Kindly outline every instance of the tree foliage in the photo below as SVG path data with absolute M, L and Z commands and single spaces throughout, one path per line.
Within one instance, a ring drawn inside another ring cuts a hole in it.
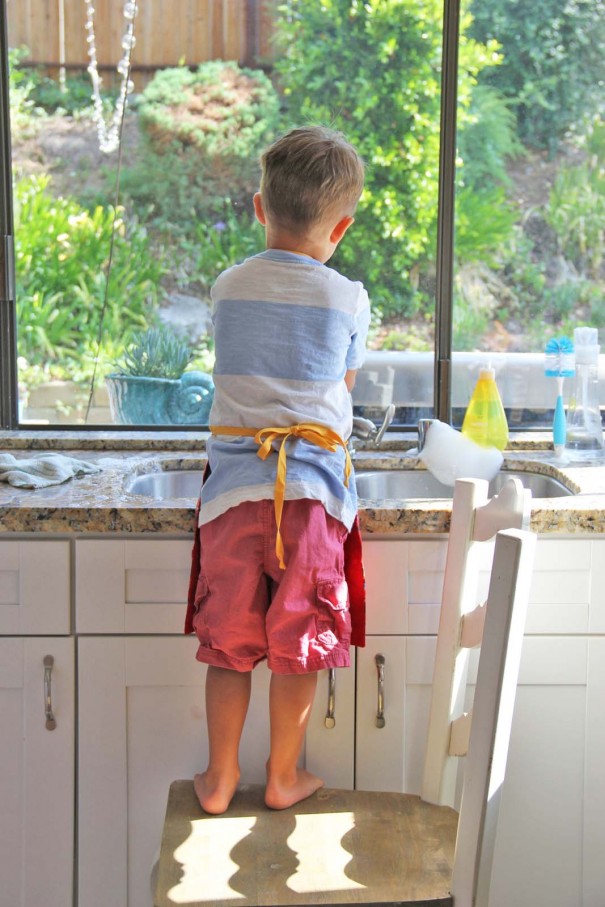
M 288 107 L 289 126 L 304 122 L 323 123 L 342 130 L 363 156 L 367 165 L 366 187 L 357 212 L 357 222 L 339 249 L 334 263 L 344 265 L 349 275 L 363 279 L 383 311 L 414 311 L 414 291 L 419 265 L 433 254 L 438 195 L 442 5 L 440 0 L 310 0 L 282 3 L 279 22 L 281 40 L 277 66 Z M 486 48 L 463 34 L 470 24 L 467 16 L 462 23 L 460 105 L 462 112 L 468 107 L 472 86 L 478 72 L 497 57 L 495 41 Z
M 227 197 L 241 204 L 248 202 L 259 181 L 258 157 L 263 146 L 275 136 L 279 113 L 279 97 L 265 72 L 239 67 L 236 62 L 215 60 L 203 63 L 193 71 L 183 66 L 159 70 L 142 92 L 137 109 L 145 141 L 136 167 L 124 168 L 122 190 L 139 206 L 148 208 L 148 215 L 156 221 L 165 223 L 190 222 L 200 217 L 220 211 Z
M 502 65 L 481 74 L 481 79 L 496 87 L 515 103 L 520 137 L 529 146 L 554 150 L 558 141 L 568 129 L 586 114 L 591 114 L 603 107 L 603 84 L 605 80 L 605 0 L 521 0 L 475 0 L 472 5 L 473 23 L 471 33 L 480 42 L 498 39 L 503 57 Z

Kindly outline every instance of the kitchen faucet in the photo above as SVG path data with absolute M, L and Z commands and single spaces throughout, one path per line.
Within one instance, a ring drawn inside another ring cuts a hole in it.
M 369 440 L 373 442 L 374 446 L 379 446 L 387 429 L 392 422 L 395 414 L 395 408 L 394 404 L 390 404 L 387 408 L 382 423 L 379 428 L 370 420 L 359 416 L 353 417 L 353 425 L 351 434 L 351 438 L 355 437 L 361 440 Z
M 420 454 L 424 447 L 428 430 L 435 420 L 427 418 L 419 419 L 418 426 L 418 430 L 417 434 L 418 436 L 417 453 Z

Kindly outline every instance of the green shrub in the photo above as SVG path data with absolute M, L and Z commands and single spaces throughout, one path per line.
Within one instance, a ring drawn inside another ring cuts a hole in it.
M 481 349 L 482 338 L 489 328 L 490 322 L 490 313 L 475 307 L 459 293 L 455 292 L 452 323 L 452 349 L 459 351 L 471 351 Z
M 602 104 L 602 86 L 605 79 L 605 0 L 532 0 L 531 4 L 523 0 L 476 0 L 471 7 L 474 23 L 470 32 L 481 43 L 497 38 L 503 55 L 503 65 L 481 74 L 480 80 L 498 88 L 516 107 L 519 133 L 524 143 L 533 147 L 554 150 L 562 135 L 586 113 L 594 113 Z
M 333 258 L 335 266 L 343 266 L 349 276 L 364 280 L 374 302 L 386 313 L 411 314 L 419 305 L 414 276 L 420 266 L 433 256 L 438 189 L 442 4 L 434 0 L 305 0 L 304 5 L 292 0 L 281 5 L 277 24 L 281 39 L 277 67 L 287 103 L 289 123 L 319 122 L 339 127 L 358 149 L 367 162 L 366 188 L 357 211 L 355 224 Z M 467 38 L 461 43 L 460 109 L 468 107 L 472 82 L 479 70 L 489 63 L 496 46 L 486 49 Z
M 509 101 L 496 89 L 491 86 L 479 84 L 473 87 L 469 109 L 459 126 L 457 136 L 460 165 L 458 183 L 469 189 L 488 190 L 500 185 L 508 185 L 510 181 L 507 173 L 506 162 L 522 154 L 523 147 L 517 135 L 516 118 Z
M 70 116 L 77 116 L 83 113 L 92 112 L 92 87 L 90 77 L 86 75 L 67 76 L 62 87 L 55 79 L 44 76 L 38 75 L 33 84 L 30 96 L 35 105 L 48 113 L 58 113 Z M 118 91 L 102 91 L 102 99 L 108 107 L 114 102 Z
M 34 71 L 25 67 L 21 68 L 20 64 L 29 54 L 29 50 L 25 47 L 10 48 L 8 53 L 9 91 L 10 112 L 11 128 L 14 134 L 31 132 L 35 124 L 35 120 L 42 112 L 36 105 L 32 96 L 36 83 L 36 75 Z
M 279 108 L 278 96 L 269 79 L 262 71 L 241 68 L 234 62 L 213 61 L 203 64 L 193 72 L 183 66 L 158 72 L 144 90 L 137 106 L 138 114 L 146 145 L 137 168 L 126 168 L 122 180 L 123 189 L 137 204 L 148 206 L 153 219 L 174 224 L 220 210 L 226 197 L 241 203 L 248 202 L 259 181 L 258 154 L 275 132 Z
M 488 263 L 494 263 L 497 259 L 497 253 L 510 238 L 517 216 L 516 211 L 507 201 L 503 187 L 490 188 L 483 190 L 478 188 L 464 187 L 456 192 L 455 227 L 455 250 L 457 261 L 461 263 L 479 260 Z
M 188 265 L 187 270 L 191 277 L 199 282 L 205 292 L 209 290 L 220 272 L 263 250 L 264 246 L 263 230 L 254 217 L 244 211 L 237 215 L 232 206 L 226 202 L 221 217 L 212 223 L 203 220 L 197 224 L 192 234 L 183 242 L 182 249 L 187 251 Z
M 114 217 L 113 209 L 98 207 L 92 212 L 85 211 L 72 199 L 52 197 L 48 190 L 49 177 L 32 177 L 18 181 L 14 189 L 18 339 L 19 354 L 31 365 L 53 363 L 56 376 L 62 370 L 69 373 L 75 361 L 80 372 L 82 358 L 96 346 L 105 294 L 105 277 Z M 104 323 L 104 344 L 108 347 L 136 329 L 144 328 L 151 318 L 158 296 L 158 286 L 164 267 L 150 248 L 146 233 L 134 222 L 128 227 L 118 216 Z
M 576 165 L 567 165 L 561 168 L 551 191 L 545 218 L 557 235 L 561 251 L 574 265 L 580 274 L 595 278 L 602 276 L 601 270 L 605 259 L 605 122 L 598 120 L 593 125 L 586 140 L 585 160 Z

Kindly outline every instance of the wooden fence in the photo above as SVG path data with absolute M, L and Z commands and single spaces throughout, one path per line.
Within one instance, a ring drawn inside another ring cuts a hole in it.
M 156 69 L 181 63 L 192 65 L 211 59 L 237 60 L 241 65 L 262 65 L 270 62 L 273 56 L 272 37 L 277 0 L 138 0 L 138 11 L 135 21 L 136 44 L 132 59 L 133 77 L 139 88 L 151 77 Z M 7 0 L 9 46 L 26 46 L 30 53 L 24 62 L 45 67 L 53 76 L 63 67 L 67 70 L 85 70 L 88 64 L 85 24 L 87 11 L 84 0 Z M 122 53 L 121 40 L 126 24 L 122 14 L 124 0 L 94 0 L 98 70 L 113 73 Z

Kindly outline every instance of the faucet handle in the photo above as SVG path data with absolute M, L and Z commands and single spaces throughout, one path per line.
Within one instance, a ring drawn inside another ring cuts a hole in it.
M 376 434 L 376 426 L 372 421 L 363 417 L 355 416 L 352 421 L 353 425 L 352 435 L 363 440 L 370 440 L 374 438 Z
M 374 441 L 375 446 L 379 446 L 387 429 L 392 422 L 395 414 L 395 405 L 391 403 L 387 408 L 383 421 L 375 436 Z

